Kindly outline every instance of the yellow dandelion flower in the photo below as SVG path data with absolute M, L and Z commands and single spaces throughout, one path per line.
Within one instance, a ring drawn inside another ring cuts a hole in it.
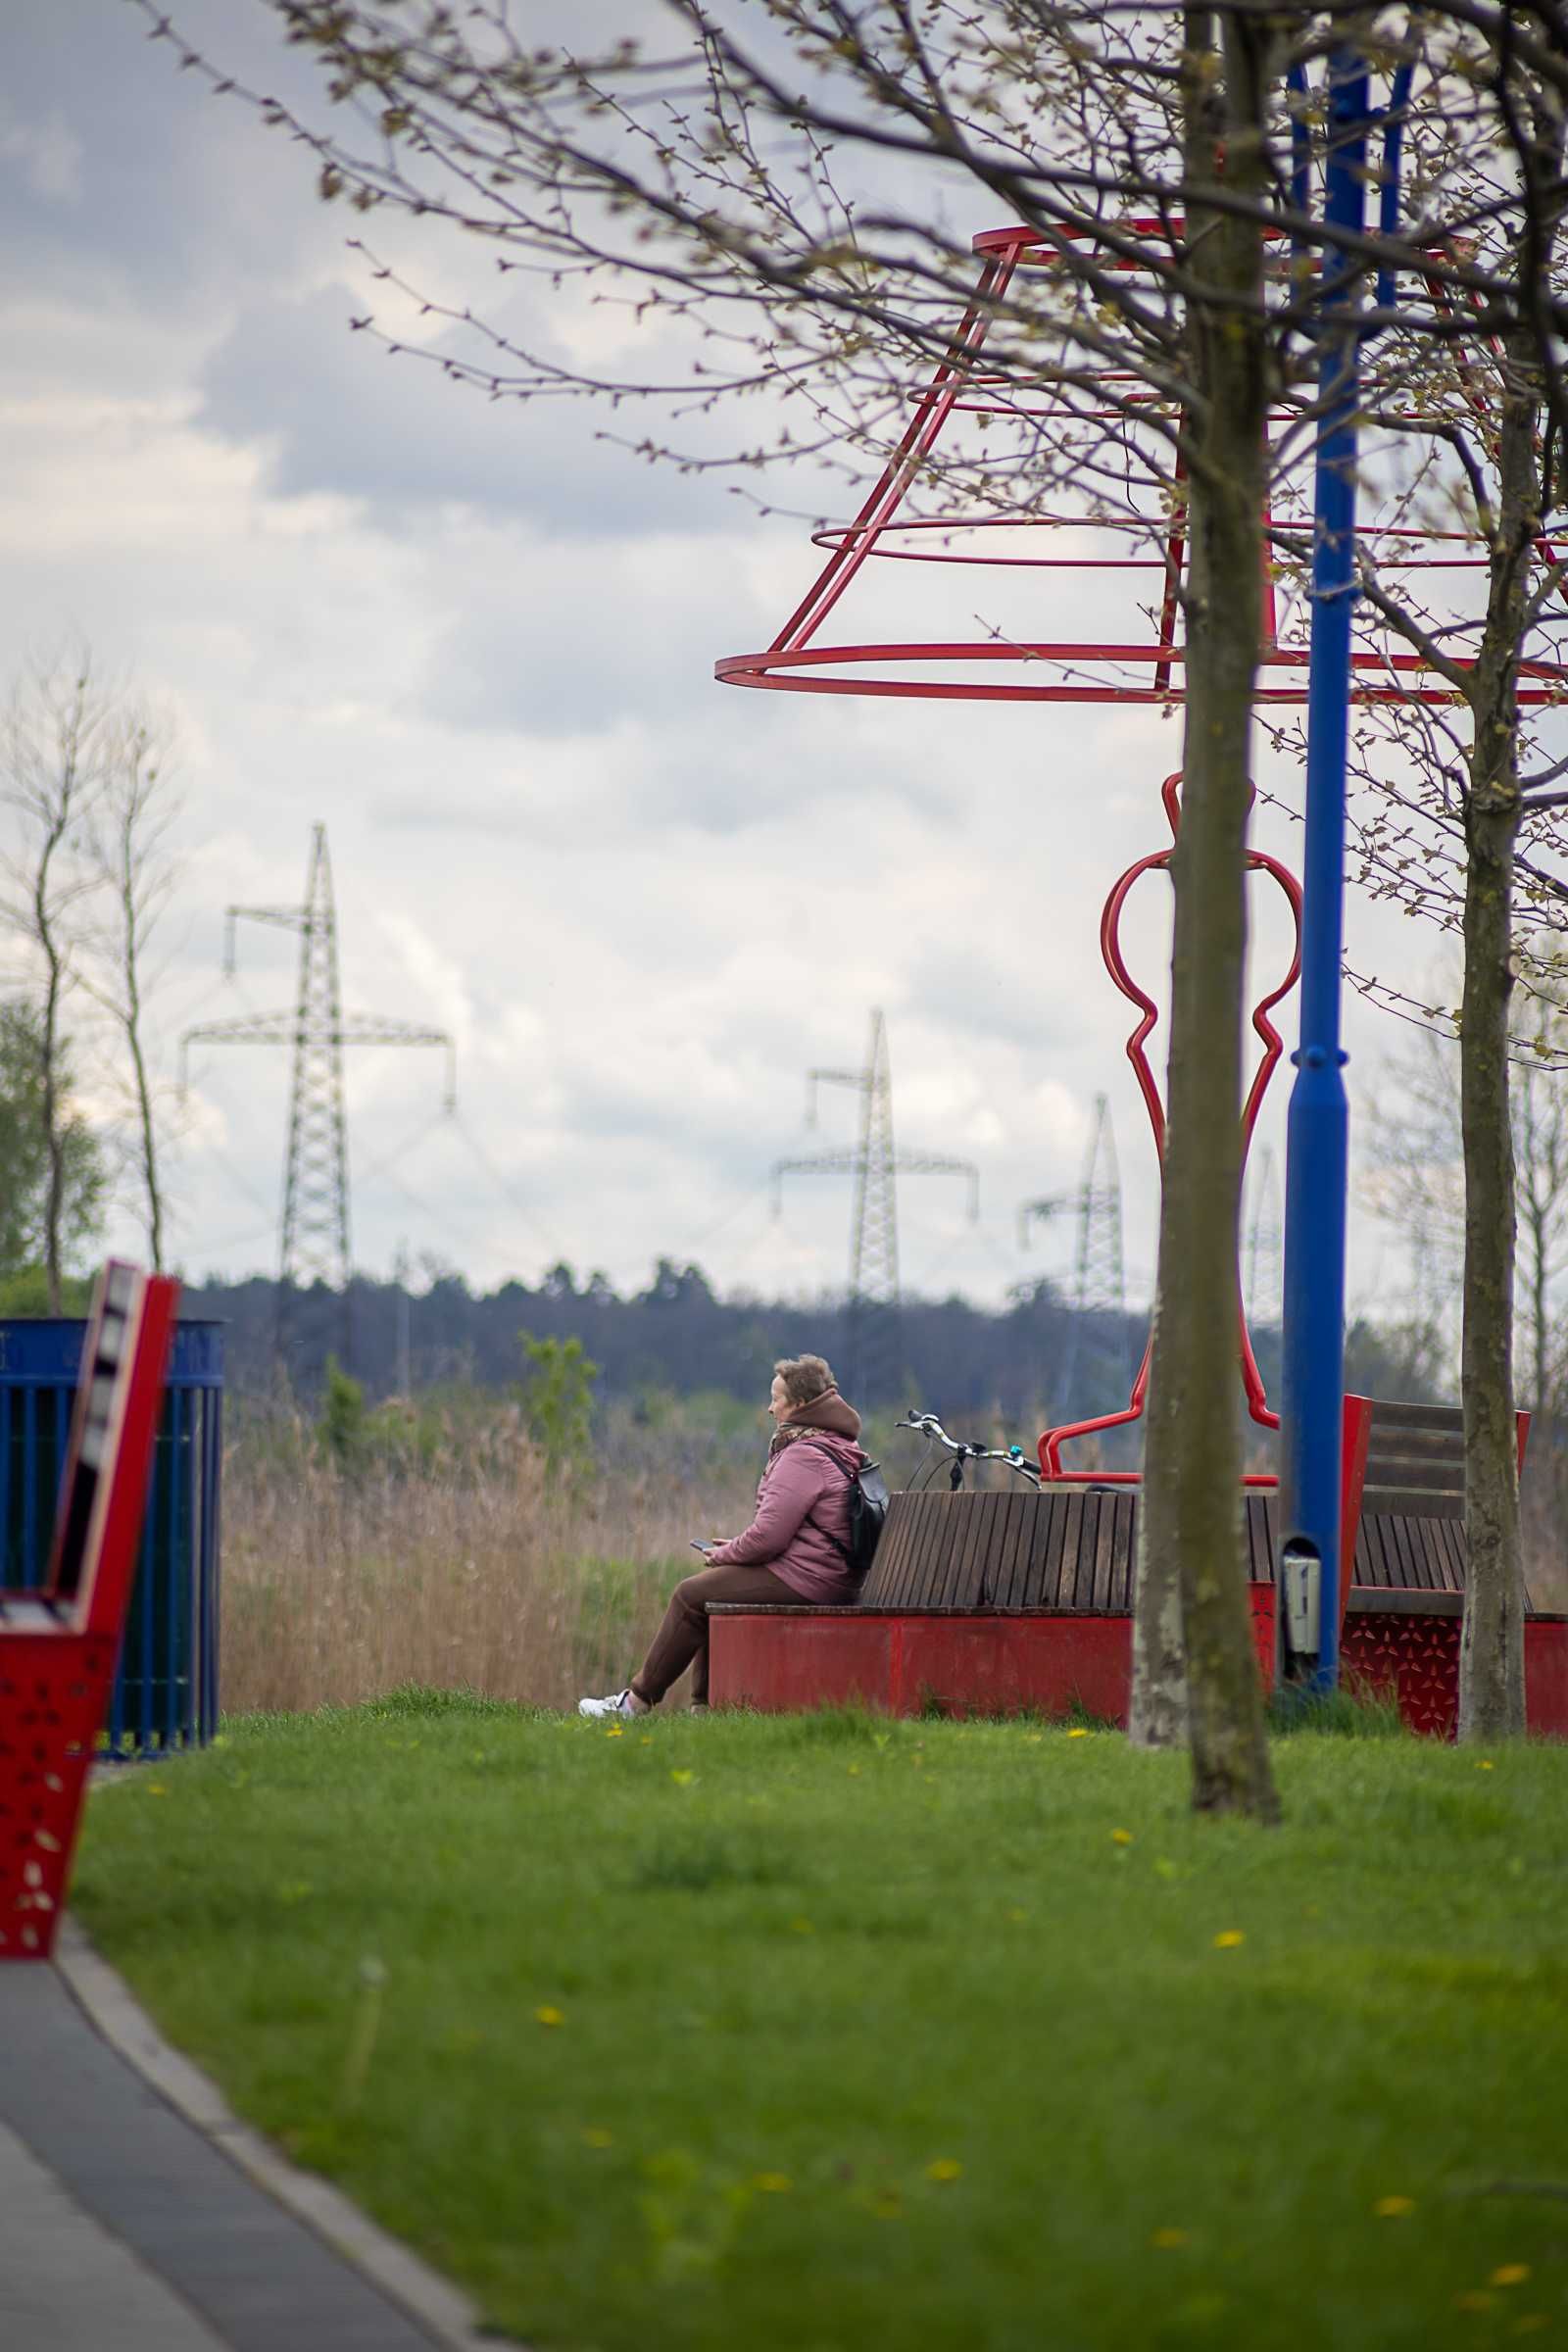
M 1186 2245 L 1189 2241 L 1189 2233 L 1183 2230 L 1171 2227 L 1161 2227 L 1152 2232 L 1150 2241 L 1152 2247 L 1163 2250 L 1175 2249 Z
M 535 2009 L 534 2015 L 537 2023 L 542 2027 L 555 2028 L 562 2026 L 564 2022 L 564 2014 L 560 2008 L 549 2005 L 541 2005 Z
M 613 2135 L 608 2131 L 601 2128 L 593 2127 L 584 2130 L 581 2135 L 585 2144 L 594 2149 L 604 2149 L 613 2145 Z
M 650 1735 L 642 1735 L 640 1738 L 640 1744 L 649 1745 L 653 1744 L 653 1737 Z
M 861 1770 L 861 1766 L 855 1764 L 847 1768 L 849 1777 L 859 1777 Z
M 1372 2210 L 1375 2216 L 1382 2218 L 1404 2218 L 1416 2209 L 1416 2201 L 1407 2195 L 1390 2194 L 1377 2200 Z
M 1531 2277 L 1531 2267 L 1525 2264 L 1513 2263 L 1500 2266 L 1491 2274 L 1490 2284 L 1498 2287 L 1509 2287 L 1523 2282 Z
M 1074 1727 L 1068 1730 L 1066 1737 L 1070 1740 L 1087 1738 L 1089 1734 L 1086 1727 Z
M 786 2193 L 793 2189 L 793 2181 L 789 2176 L 778 2172 L 764 2172 L 755 2176 L 752 2184 L 758 2191 L 765 2193 Z
M 1496 2300 L 1494 2295 L 1484 2290 L 1469 2290 L 1455 2297 L 1455 2308 L 1468 2312 L 1479 2313 L 1487 2311 L 1494 2307 Z
M 1217 1949 L 1232 1949 L 1241 1946 L 1245 1941 L 1245 1933 L 1239 1930 L 1232 1929 L 1217 1933 L 1213 1939 L 1213 1946 Z
M 960 2179 L 963 2169 L 961 2163 L 952 2158 L 938 2158 L 926 2167 L 926 2178 L 936 2183 L 945 2184 Z
M 612 1740 L 624 1737 L 624 1727 L 616 1725 L 609 1728 L 606 1732 L 605 1737 Z
M 146 1784 L 147 1793 L 152 1796 L 164 1796 L 168 1793 L 166 1785 L 154 1782 Z
M 692 1770 L 683 1768 L 672 1768 L 670 1778 L 676 1786 L 685 1787 L 692 1785 L 696 1779 L 696 1775 Z
M 1006 1916 L 1011 1923 L 1020 1923 L 1026 1920 L 1027 1914 L 1024 1909 L 1015 1907 L 1009 1910 Z
M 1118 1846 L 1129 1846 L 1134 1840 L 1134 1833 L 1121 1827 L 1112 1830 L 1110 1834 L 1111 1841 Z
M 1037 1732 L 1025 1735 L 1025 1743 L 1032 1744 L 1042 1743 L 1044 1738 L 1043 1734 Z
M 1491 1760 L 1483 1759 L 1476 1762 L 1476 1770 L 1489 1771 L 1494 1769 L 1494 1763 Z

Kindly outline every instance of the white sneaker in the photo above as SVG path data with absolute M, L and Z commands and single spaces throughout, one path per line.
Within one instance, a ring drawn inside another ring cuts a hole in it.
M 604 1718 L 608 1717 L 636 1718 L 649 1711 L 634 1695 L 629 1688 L 604 1697 L 582 1697 L 578 1703 L 579 1716 L 591 1718 Z

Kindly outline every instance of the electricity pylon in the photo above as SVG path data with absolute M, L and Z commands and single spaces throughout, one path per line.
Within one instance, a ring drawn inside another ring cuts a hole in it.
M 1244 1296 L 1248 1324 L 1255 1330 L 1261 1324 L 1278 1324 L 1283 1310 L 1283 1241 L 1280 1200 L 1272 1148 L 1263 1146 L 1250 1190 L 1245 1267 Z
M 243 918 L 299 932 L 301 940 L 298 991 L 294 1009 L 193 1026 L 182 1038 L 180 1083 L 184 1087 L 188 1049 L 195 1043 L 288 1045 L 294 1050 L 280 1232 L 277 1321 L 278 1352 L 286 1355 L 290 1340 L 300 1341 L 301 1299 L 319 1283 L 335 1294 L 339 1360 L 350 1362 L 350 1205 L 342 1050 L 351 1045 L 442 1047 L 447 1054 L 446 1109 L 455 1106 L 455 1050 L 448 1032 L 376 1015 L 343 1014 L 340 996 L 336 919 L 325 827 L 318 822 L 314 828 L 304 904 L 298 906 L 229 906 L 225 918 L 224 973 L 235 972 L 235 924 Z
M 846 1386 L 853 1396 L 869 1404 L 894 1398 L 903 1379 L 897 1225 L 896 1178 L 898 1174 L 961 1174 L 969 1179 L 969 1221 L 978 1218 L 978 1169 L 967 1160 L 921 1152 L 895 1150 L 891 1083 L 884 1015 L 874 1008 L 865 1064 L 860 1070 L 813 1069 L 808 1073 L 808 1125 L 816 1125 L 816 1090 L 821 1083 L 857 1088 L 862 1099 L 860 1134 L 855 1146 L 817 1155 L 780 1159 L 772 1166 L 773 1215 L 782 1213 L 782 1179 L 789 1173 L 851 1174 L 854 1178 L 849 1277 Z
M 1089 1376 L 1096 1386 L 1116 1374 L 1131 1383 L 1127 1346 L 1120 1179 L 1108 1100 L 1102 1093 L 1095 1097 L 1095 1121 L 1081 1184 L 1074 1190 L 1019 1204 L 1019 1248 L 1027 1249 L 1031 1222 L 1071 1211 L 1076 1219 L 1076 1237 L 1073 1310 L 1060 1377 L 1062 1395 L 1070 1397 L 1085 1353 L 1095 1359 Z

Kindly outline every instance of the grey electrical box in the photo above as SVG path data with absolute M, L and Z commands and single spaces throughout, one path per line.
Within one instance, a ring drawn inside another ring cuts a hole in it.
M 1321 1559 L 1316 1548 L 1308 1540 L 1292 1538 L 1282 1548 L 1279 1568 L 1287 1648 L 1292 1654 L 1316 1656 L 1320 1646 Z

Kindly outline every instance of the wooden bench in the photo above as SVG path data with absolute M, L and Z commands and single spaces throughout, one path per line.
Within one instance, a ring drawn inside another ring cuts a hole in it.
M 714 1702 L 789 1709 L 856 1700 L 905 1715 L 935 1703 L 945 1711 L 1081 1711 L 1111 1720 L 1124 1718 L 1129 1694 L 1138 1494 L 1126 1486 L 1102 1489 L 1079 1483 L 992 1494 L 939 1490 L 895 1493 L 872 1570 L 855 1603 L 824 1606 L 710 1604 L 710 1694 Z M 1247 1494 L 1254 1635 L 1261 1673 L 1272 1673 L 1274 1496 Z
M 791 1709 L 857 1700 L 905 1714 L 934 1703 L 956 1711 L 1032 1708 L 1058 1714 L 1074 1706 L 1111 1719 L 1123 1716 L 1129 1692 L 1139 1494 L 1137 1486 L 1076 1483 L 992 1494 L 935 1490 L 895 1494 L 873 1568 L 855 1603 L 828 1607 L 714 1605 L 710 1683 L 714 1702 Z M 1445 1737 L 1453 1729 L 1464 1580 L 1462 1416 L 1457 1409 L 1346 1397 L 1342 1544 L 1342 1654 L 1348 1681 L 1393 1692 L 1412 1728 Z M 1253 1639 L 1264 1679 L 1274 1675 L 1276 1558 L 1281 1535 L 1278 1490 L 1251 1487 L 1243 1494 Z M 1526 1647 L 1531 1730 L 1568 1737 L 1568 1620 L 1530 1611 Z M 1529 1416 L 1519 1415 L 1521 1463 Z
M 1343 1607 L 1360 1613 L 1461 1615 L 1468 1563 L 1464 1532 L 1464 1449 L 1462 1410 L 1458 1407 L 1377 1400 L 1347 1395 L 1344 1418 L 1342 1561 L 1349 1563 Z M 1517 1470 L 1523 1471 L 1531 1415 L 1517 1413 Z M 1527 1593 L 1527 1614 L 1536 1613 Z
M 1410 1728 L 1437 1737 L 1451 1737 L 1457 1714 L 1459 1653 L 1468 1564 L 1464 1528 L 1464 1440 L 1461 1408 L 1345 1397 L 1342 1559 L 1349 1564 L 1342 1594 L 1342 1671 L 1347 1684 L 1393 1695 Z M 1525 1641 L 1528 1719 L 1532 1732 L 1568 1735 L 1568 1620 L 1537 1610 L 1527 1590 Z M 1517 1467 L 1523 1470 L 1531 1415 L 1517 1414 Z

